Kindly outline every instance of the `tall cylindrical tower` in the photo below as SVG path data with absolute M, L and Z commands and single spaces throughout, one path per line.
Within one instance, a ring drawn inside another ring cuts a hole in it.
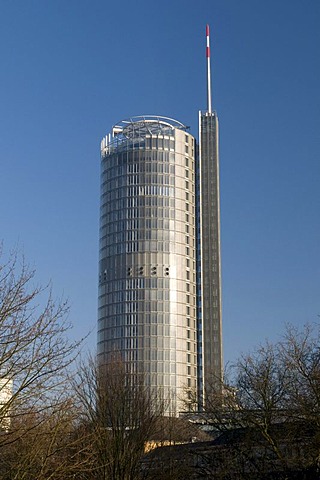
M 171 400 L 170 408 L 177 412 L 180 400 L 186 389 L 196 390 L 197 362 L 195 219 L 195 139 L 180 122 L 165 117 L 151 116 L 142 116 L 123 121 L 113 127 L 111 133 L 101 141 L 101 203 L 100 232 L 98 354 L 100 363 L 107 363 L 114 354 L 120 354 L 132 373 L 142 373 L 146 384 L 169 393 Z

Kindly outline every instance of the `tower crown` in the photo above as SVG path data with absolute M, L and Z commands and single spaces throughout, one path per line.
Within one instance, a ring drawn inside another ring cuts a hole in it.
M 160 135 L 171 136 L 175 129 L 186 131 L 189 127 L 174 119 L 168 117 L 152 115 L 144 115 L 142 116 L 135 116 L 121 121 L 112 127 L 111 133 L 105 137 L 103 139 L 101 143 L 101 151 L 105 153 L 106 151 L 110 152 L 115 147 L 119 148 L 122 144 L 127 146 L 128 142 L 136 143 L 148 137 Z

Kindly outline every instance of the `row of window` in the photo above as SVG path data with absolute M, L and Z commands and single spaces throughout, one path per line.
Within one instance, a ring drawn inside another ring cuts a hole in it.
M 101 314 L 102 317 L 106 316 L 107 317 L 118 314 L 121 315 L 126 313 L 130 313 L 157 312 L 170 312 L 170 305 L 172 306 L 169 301 L 164 300 L 167 294 L 161 294 L 160 292 L 159 296 L 163 296 L 163 300 L 149 300 L 148 298 L 144 298 L 137 302 L 127 301 L 123 300 L 118 303 L 107 304 L 103 307 L 100 308 Z M 187 315 L 195 316 L 195 308 L 193 307 L 187 306 Z M 177 308 L 181 308 L 184 304 L 177 303 Z M 148 297 L 148 295 L 143 295 L 143 297 Z
M 137 218 L 142 219 L 148 216 L 155 216 L 160 217 L 159 208 L 163 208 L 164 211 L 168 209 L 182 211 L 176 208 L 175 199 L 173 198 L 159 197 L 152 196 L 146 197 L 141 196 L 141 197 L 118 198 L 113 204 L 102 203 L 101 208 L 101 222 L 105 221 L 106 223 L 124 219 Z M 190 219 L 186 216 L 191 214 L 193 219 L 195 210 L 194 204 L 190 205 L 188 201 L 185 205 L 186 217 L 186 222 Z
M 150 185 L 154 184 L 167 185 L 175 186 L 175 176 L 167 174 L 156 174 L 136 175 L 126 175 L 104 182 L 101 186 L 101 192 L 103 193 L 121 187 L 131 186 L 138 185 Z
M 175 338 L 172 334 L 172 329 L 170 325 L 166 325 L 150 324 L 152 325 L 137 326 L 133 326 L 109 327 L 105 329 L 99 329 L 99 340 L 111 341 L 112 339 L 124 337 L 129 338 L 133 337 L 137 339 L 140 337 L 140 339 L 143 343 L 146 339 L 146 343 L 150 344 L 150 340 L 147 340 L 147 338 L 152 337 L 151 345 L 166 348 L 170 348 L 170 340 L 172 344 L 172 348 L 175 348 Z M 166 339 L 165 343 L 162 342 L 165 337 Z M 163 347 L 163 345 L 167 345 L 167 347 Z M 140 336 L 138 333 L 139 330 Z
M 123 292 L 114 292 L 105 294 L 105 304 L 111 305 L 120 302 L 128 302 L 149 300 L 154 301 L 169 301 L 170 297 L 170 290 L 150 289 L 145 289 L 143 290 L 130 290 Z M 190 315 L 190 305 L 193 306 L 194 304 L 194 296 L 187 295 L 187 300 L 188 304 L 186 308 L 187 308 L 187 315 Z
M 166 313 L 170 312 L 170 303 L 167 301 L 153 301 L 143 300 L 139 302 L 124 302 L 111 304 L 107 304 L 105 307 L 100 309 L 103 316 L 108 317 L 114 315 L 121 315 L 129 313 L 157 312 L 155 313 L 162 312 Z
M 176 324 L 177 320 L 175 316 L 170 316 L 169 312 L 158 311 L 156 312 L 137 312 L 137 306 L 134 310 L 134 312 L 120 315 L 109 315 L 107 318 L 105 315 L 105 307 L 101 307 L 99 310 L 99 315 L 100 317 L 98 321 L 99 329 L 100 331 L 109 327 L 122 327 L 130 325 L 139 325 L 139 328 L 145 328 L 146 325 L 158 325 L 158 334 L 164 334 L 162 329 L 167 327 L 172 328 L 170 321 Z
M 122 230 L 131 230 L 145 228 L 160 228 L 165 229 L 174 228 L 174 224 L 169 224 L 167 219 L 171 218 L 173 220 L 175 219 L 181 222 L 185 219 L 185 224 L 194 226 L 194 217 L 190 214 L 174 208 L 158 206 L 145 206 L 147 207 L 123 211 L 118 210 L 114 211 L 111 211 L 101 219 L 101 225 L 100 230 L 103 234 L 103 229 L 108 227 L 111 231 Z M 158 223 L 154 226 L 150 223 L 150 219 L 157 220 Z M 138 216 L 140 212 L 145 215 Z
M 105 184 L 101 190 L 101 199 L 103 203 L 107 203 L 111 200 L 117 200 L 121 198 L 135 197 L 143 195 L 166 196 L 170 195 L 171 196 L 179 194 L 179 190 L 183 190 L 183 187 L 176 182 L 174 177 L 167 175 L 155 175 L 143 181 L 130 183 L 126 181 L 120 182 L 116 185 Z M 184 188 L 194 193 L 194 183 L 186 179 Z M 172 188 L 168 188 L 170 184 Z
M 101 288 L 101 294 L 112 292 L 121 292 L 129 290 L 152 289 L 169 289 L 170 283 L 168 278 L 129 278 L 125 279 L 116 280 L 112 279 L 106 282 L 103 288 Z
M 108 338 L 112 338 L 119 337 L 123 335 L 130 337 L 137 336 L 141 337 L 146 336 L 172 337 L 172 327 L 171 325 L 156 323 L 157 322 L 146 324 L 120 325 L 116 325 L 116 321 L 117 317 L 112 317 L 104 321 L 99 322 L 99 339 Z M 101 332 L 108 332 L 105 335 Z
M 125 242 L 129 243 L 129 244 L 139 240 L 142 241 L 146 241 L 146 245 L 148 244 L 150 247 L 150 243 L 147 242 L 151 240 L 158 241 L 165 241 L 174 243 L 175 239 L 175 233 L 169 230 L 165 230 L 160 228 L 154 229 L 150 228 L 145 230 L 136 230 L 120 232 L 116 233 L 116 232 L 108 234 L 101 238 L 101 245 L 107 247 L 114 244 L 114 240 L 117 242 Z M 119 243 L 117 245 L 118 248 Z
M 128 174 L 128 172 L 124 172 L 123 175 L 117 176 L 115 177 L 110 174 L 108 175 L 104 175 L 101 180 L 101 191 L 103 192 L 108 190 L 131 185 L 154 184 L 168 184 L 175 185 L 179 176 L 175 174 L 175 169 L 173 165 L 168 165 L 164 164 L 165 169 L 157 164 L 149 164 L 154 168 L 150 169 L 145 169 L 145 172 L 137 174 Z M 185 179 L 193 184 L 194 182 L 194 173 L 187 170 L 185 170 Z
M 102 202 L 106 204 L 112 201 L 112 209 L 114 206 L 114 201 L 123 198 L 139 196 L 145 196 L 149 195 L 160 196 L 175 197 L 175 188 L 164 185 L 140 185 L 125 187 L 120 187 L 116 189 L 108 190 L 102 194 Z
M 146 162 L 144 158 L 143 160 L 138 163 L 132 163 L 127 165 L 126 173 L 127 175 L 134 174 L 139 174 L 139 179 L 141 174 L 156 173 L 166 173 L 171 175 L 175 175 L 175 163 L 165 163 L 158 160 L 151 162 Z M 111 179 L 112 172 L 111 170 L 108 170 Z
M 139 240 L 154 240 L 176 242 L 181 242 L 181 238 L 179 238 L 180 231 L 174 231 L 169 228 L 169 218 L 144 218 L 146 219 L 136 220 L 136 225 L 129 226 L 131 222 L 122 221 L 100 227 L 100 238 L 101 246 L 108 246 L 115 242 L 129 242 Z M 184 229 L 188 239 L 185 243 L 190 244 L 190 234 L 194 238 L 195 228 L 186 223 Z M 217 267 L 216 265 L 213 271 L 216 271 Z
M 151 138 L 146 138 L 145 141 L 145 147 L 146 149 L 150 148 L 155 149 L 160 149 L 169 150 L 167 149 L 174 150 L 175 148 L 175 142 L 173 138 L 168 139 L 170 138 L 156 137 L 152 136 Z
M 137 164 L 140 160 L 141 163 L 154 162 L 170 163 L 174 164 L 175 162 L 176 156 L 174 151 L 165 151 L 143 150 L 137 151 L 126 151 L 118 152 L 116 151 L 111 154 L 107 154 L 102 157 L 103 173 L 108 169 L 113 170 L 115 174 L 121 174 L 121 169 L 118 168 L 130 164 Z
M 164 211 L 164 209 L 160 208 L 153 207 L 153 208 L 148 207 L 148 210 L 146 207 L 146 211 L 149 210 L 148 215 L 143 218 L 135 218 L 131 219 L 115 220 L 109 224 L 105 223 L 101 231 L 103 234 L 103 229 L 110 229 L 111 225 L 114 226 L 113 231 L 117 231 L 126 230 L 130 231 L 133 230 L 140 230 L 144 228 L 158 228 L 169 230 L 170 226 L 169 218 L 170 214 L 169 208 Z M 161 216 L 153 215 L 153 210 L 161 212 Z M 153 227 L 152 220 L 157 220 L 155 227 Z
M 146 219 L 138 220 L 140 224 L 138 228 L 129 228 L 129 222 L 123 221 L 117 222 L 102 227 L 101 230 L 100 240 L 102 245 L 111 245 L 113 237 L 115 241 L 131 241 L 147 239 L 148 240 L 161 240 L 174 241 L 175 237 L 175 232 L 169 229 L 169 219 L 157 218 Z
M 162 290 L 160 289 L 146 289 L 140 290 L 129 290 L 122 292 L 114 292 L 105 294 L 105 303 L 110 305 L 115 303 L 122 302 L 127 302 L 148 300 L 169 301 L 170 297 L 170 293 L 169 289 Z
M 169 313 L 159 309 L 152 312 L 150 311 L 139 311 L 139 306 L 137 301 L 132 301 L 133 307 L 131 312 L 129 312 L 118 314 L 113 313 L 107 316 L 106 315 L 106 309 L 105 304 L 101 305 L 99 309 L 99 328 L 103 329 L 112 326 L 117 326 L 140 325 L 141 327 L 150 324 L 157 324 L 161 328 L 165 325 L 171 325 L 174 329 L 177 323 L 184 324 L 184 315 L 175 315 L 171 314 L 171 320 Z M 195 330 L 196 322 L 194 318 L 186 317 L 186 326 Z M 129 305 L 127 310 L 130 310 Z
M 104 170 L 101 176 L 101 187 L 108 183 L 114 185 L 119 185 L 143 183 L 147 182 L 151 175 L 151 174 L 159 176 L 161 174 L 167 174 L 174 177 L 176 169 L 174 163 L 152 162 L 154 163 L 146 162 L 142 162 L 138 163 L 134 163 L 113 169 Z
M 169 221 L 170 217 L 173 221 L 176 217 L 175 213 L 177 212 L 173 209 L 167 208 L 146 207 L 145 209 L 146 215 L 141 218 L 127 218 L 119 220 L 114 220 L 107 223 L 104 221 L 101 230 L 102 235 L 109 226 L 109 232 L 113 234 L 120 231 L 128 231 L 146 229 L 160 229 L 169 230 L 170 226 Z M 159 212 L 159 215 L 153 215 L 157 212 Z
M 139 196 L 137 197 L 119 198 L 114 203 L 112 207 L 104 203 L 101 204 L 101 221 L 106 218 L 106 222 L 130 218 L 143 218 L 145 215 L 145 208 L 152 207 L 175 208 L 175 199 L 173 198 L 150 196 L 147 197 Z
M 171 161 L 172 163 L 164 163 L 161 158 L 152 159 L 145 156 L 139 160 L 142 160 L 133 163 L 123 164 L 121 166 L 115 167 L 104 168 L 101 174 L 101 182 L 102 186 L 108 182 L 112 182 L 112 184 L 126 184 L 128 181 L 136 183 L 142 183 L 146 177 L 146 183 L 148 180 L 149 174 L 169 174 L 174 177 L 176 175 L 175 164 L 175 156 Z M 185 168 L 186 166 L 185 176 L 193 181 L 194 179 L 194 171 L 193 173 L 194 163 L 193 161 L 187 157 L 185 159 Z M 137 179 L 130 179 L 130 177 L 134 176 L 136 173 Z
M 166 241 L 145 240 L 143 241 L 129 241 L 127 242 L 123 239 L 119 240 L 120 243 L 115 244 L 114 242 L 107 246 L 102 246 L 100 251 L 101 257 L 106 258 L 128 253 L 151 252 L 155 253 L 159 252 L 166 253 L 175 253 L 176 248 L 176 244 Z M 180 247 L 177 248 L 180 249 Z
M 137 347 L 138 339 L 132 338 L 112 339 L 100 342 L 100 352 L 109 352 L 116 351 L 116 348 L 122 351 L 125 356 L 128 349 L 136 353 L 131 357 L 136 361 L 143 361 L 145 365 L 146 371 L 148 371 L 148 362 L 152 362 L 149 365 L 153 372 L 166 373 L 176 373 L 178 367 L 179 369 L 179 354 L 176 350 L 174 345 L 170 348 L 170 338 L 163 338 L 163 348 L 159 348 L 157 340 L 157 337 L 143 338 L 144 341 L 138 349 Z M 188 362 L 190 367 L 189 371 L 193 371 L 193 375 L 195 375 L 195 361 L 192 362 L 193 357 L 195 359 L 195 355 L 189 354 L 190 362 Z M 184 367 L 186 373 L 188 372 L 188 368 Z M 180 363 L 184 363 L 182 357 Z M 152 345 L 152 341 L 154 341 L 154 345 Z

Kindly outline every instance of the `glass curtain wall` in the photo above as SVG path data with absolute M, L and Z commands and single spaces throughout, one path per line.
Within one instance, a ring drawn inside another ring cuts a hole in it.
M 171 397 L 170 409 L 176 411 L 180 409 L 179 402 L 187 389 L 196 391 L 197 362 L 195 220 L 195 140 L 179 122 L 162 117 L 139 117 L 122 123 L 113 128 L 111 134 L 104 139 L 101 146 L 101 205 L 100 230 L 98 353 L 100 363 L 110 362 L 115 354 L 119 354 L 132 374 L 143 374 L 144 382 L 151 387 L 162 389 Z

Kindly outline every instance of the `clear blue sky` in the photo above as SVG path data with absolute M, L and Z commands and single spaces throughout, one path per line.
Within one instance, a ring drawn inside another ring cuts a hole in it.
M 115 122 L 133 115 L 158 114 L 176 118 L 191 127 L 191 132 L 197 135 L 198 110 L 206 108 L 205 69 L 205 24 L 211 27 L 213 103 L 220 120 L 221 200 L 224 350 L 225 361 L 231 361 L 266 338 L 274 339 L 283 333 L 285 321 L 297 324 L 318 320 L 320 303 L 320 0 L 199 0 L 125 1 L 91 0 L 0 0 L 0 235 L 7 250 L 19 244 L 30 263 L 37 268 L 39 283 L 52 279 L 55 294 L 69 296 L 71 307 L 70 319 L 75 325 L 72 335 L 78 337 L 93 331 L 86 344 L 94 350 L 96 335 L 99 184 L 99 142 Z

